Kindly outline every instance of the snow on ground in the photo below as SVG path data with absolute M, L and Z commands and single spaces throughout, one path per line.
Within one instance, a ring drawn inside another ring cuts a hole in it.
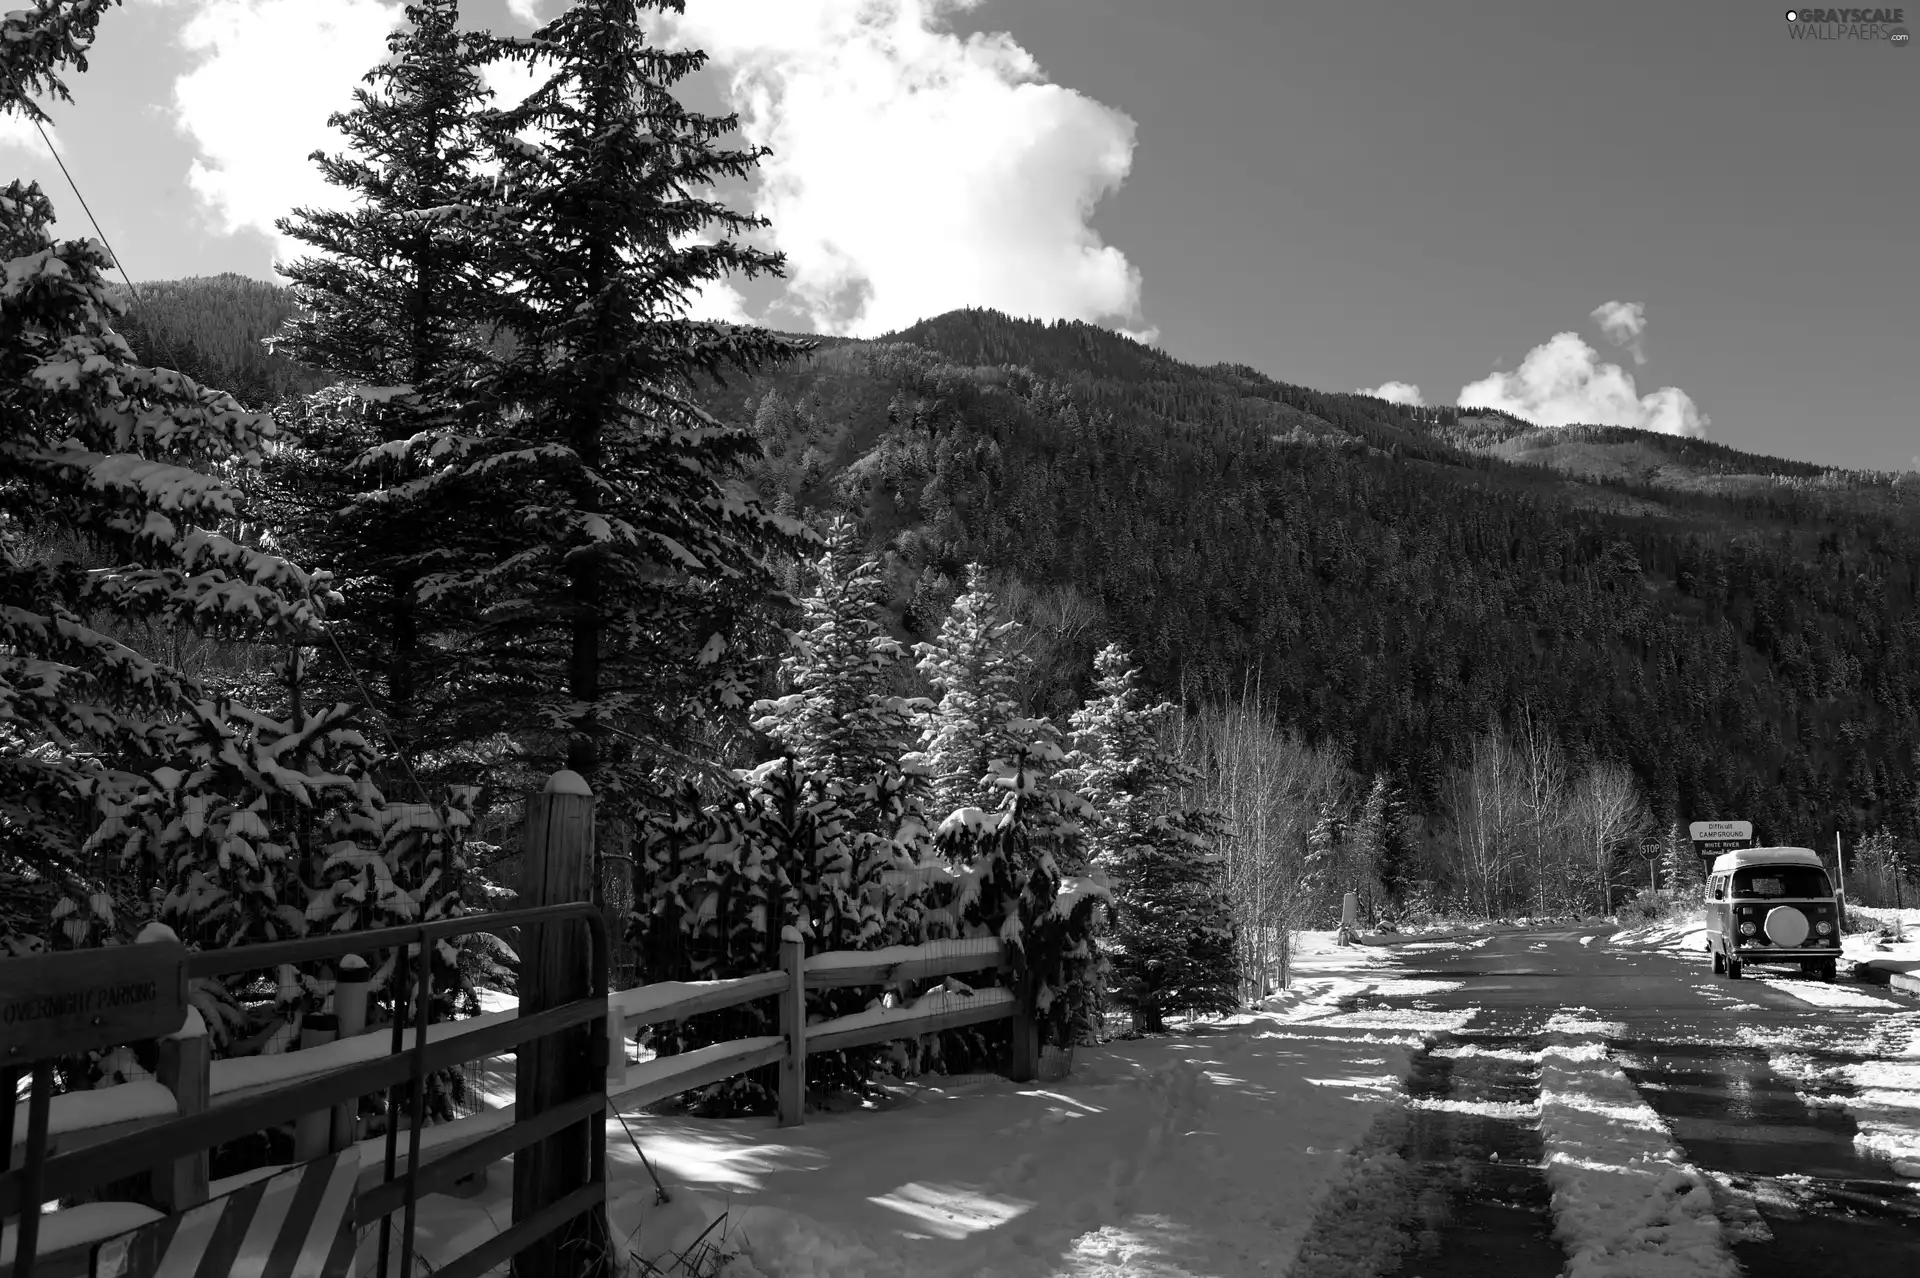
M 1550 1044 L 1542 1053 L 1540 1108 L 1546 1174 L 1553 1193 L 1555 1236 L 1568 1251 L 1567 1278 L 1695 1278 L 1734 1278 L 1739 1272 L 1718 1219 L 1708 1181 L 1673 1144 L 1670 1130 L 1608 1055 L 1605 1040 L 1618 1027 L 1596 1020 L 1586 1009 L 1568 1009 L 1549 1021 Z
M 1617 931 L 1609 939 L 1609 944 L 1617 947 L 1677 953 L 1705 953 L 1705 935 L 1709 929 L 1702 913 L 1694 912 L 1682 918 L 1659 921 Z
M 1920 1180 L 1920 1012 L 1901 1009 L 1875 1021 L 1864 1041 L 1846 1045 L 1851 1050 L 1838 1060 L 1831 1054 L 1837 1046 L 1829 1036 L 1792 1032 L 1743 1031 L 1741 1038 L 1767 1050 L 1770 1069 L 1793 1081 L 1800 1096 L 1808 1103 L 1844 1109 L 1856 1125 L 1854 1144 L 1861 1152 L 1888 1159 L 1895 1174 Z M 1868 1059 L 1845 1059 L 1857 1055 Z
M 1843 939 L 1843 960 L 1854 963 L 1871 963 L 1888 971 L 1920 974 L 1920 909 L 1891 910 L 1849 906 L 1849 913 L 1858 922 L 1870 923 L 1876 930 L 1864 933 L 1851 933 Z
M 655 1263 L 682 1251 L 703 1233 L 733 1257 L 724 1278 L 1065 1277 L 1278 1275 L 1288 1272 L 1321 1204 L 1365 1184 L 1414 1055 L 1431 1035 L 1463 1025 L 1474 1013 L 1387 1009 L 1382 994 L 1441 992 L 1450 983 L 1397 978 L 1388 953 L 1309 934 L 1295 958 L 1295 987 L 1253 1012 L 1189 1025 L 1180 1032 L 1079 1049 L 1071 1076 L 1055 1084 L 1014 1084 L 996 1076 L 932 1077 L 894 1085 L 878 1107 L 809 1115 L 802 1127 L 780 1129 L 770 1117 L 723 1120 L 636 1115 L 608 1124 L 610 1220 L 626 1251 Z M 483 1193 L 471 1199 L 431 1196 L 419 1205 L 422 1255 L 437 1266 L 499 1230 L 509 1214 L 511 1165 L 492 1167 Z M 673 1201 L 659 1206 L 634 1141 L 666 1183 Z M 1379 1229 L 1355 1217 L 1351 1230 Z
M 1779 975 L 1749 975 L 1760 984 L 1782 992 L 1811 1005 L 1839 1009 L 1872 1009 L 1895 1010 L 1886 994 L 1847 984 L 1826 984 L 1813 977 Z M 1750 974 L 1760 969 L 1748 969 Z

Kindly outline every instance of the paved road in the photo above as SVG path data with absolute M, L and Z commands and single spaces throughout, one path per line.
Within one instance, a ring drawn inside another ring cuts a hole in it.
M 1806 1089 L 1840 1100 L 1848 1093 L 1831 1082 L 1796 1085 L 1775 1071 L 1786 1053 L 1825 1070 L 1866 1060 L 1877 1024 L 1915 1012 L 1915 1003 L 1885 990 L 1846 982 L 1829 987 L 1788 975 L 1735 982 L 1711 974 L 1706 955 L 1678 956 L 1611 948 L 1609 926 L 1505 932 L 1467 948 L 1423 938 L 1390 947 L 1418 975 L 1461 984 L 1449 992 L 1380 990 L 1387 1003 L 1479 1007 L 1481 1014 L 1422 1061 L 1410 1091 L 1430 1103 L 1419 1110 L 1406 1154 L 1425 1174 L 1416 1250 L 1402 1265 L 1399 1278 L 1443 1278 L 1447 1275 L 1558 1275 L 1566 1256 L 1551 1238 L 1550 1196 L 1541 1173 L 1537 1119 L 1525 1111 L 1538 1096 L 1538 1072 L 1525 1058 L 1544 1044 L 1546 1020 L 1562 1008 L 1584 1008 L 1625 1030 L 1608 1040 L 1611 1055 L 1670 1128 L 1689 1160 L 1716 1179 L 1716 1200 L 1743 1270 L 1754 1276 L 1842 1272 L 1911 1272 L 1920 1247 L 1920 1186 L 1854 1149 L 1855 1124 L 1841 1104 L 1807 1104 Z

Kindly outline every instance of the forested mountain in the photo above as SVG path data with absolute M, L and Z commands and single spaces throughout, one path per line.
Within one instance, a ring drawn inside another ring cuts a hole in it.
M 1409 406 L 1282 384 L 1244 366 L 1193 367 L 1095 325 L 1029 322 L 969 309 L 873 341 L 823 340 L 811 358 L 777 373 L 709 388 L 708 403 L 723 418 L 754 421 L 764 449 L 749 478 L 787 509 L 855 512 L 884 559 L 900 633 L 922 638 L 960 590 L 966 561 L 984 561 L 1048 652 L 1029 694 L 1036 709 L 1058 716 L 1086 696 L 1092 653 L 1111 640 L 1133 652 L 1151 682 L 1196 704 L 1257 686 L 1259 698 L 1313 739 L 1341 743 L 1359 772 L 1398 772 L 1418 809 L 1437 810 L 1443 778 L 1491 721 L 1531 709 L 1573 753 L 1627 761 L 1665 818 L 1748 817 L 1763 838 L 1823 847 L 1836 826 L 1847 834 L 1907 819 L 1920 760 L 1920 484 L 1739 453 L 1722 445 L 1615 428 L 1540 429 L 1494 414 Z M 170 329 L 157 313 L 128 336 L 144 356 Z M 190 312 L 215 329 L 222 304 L 212 296 Z M 252 336 L 252 321 L 234 313 L 227 327 Z
M 115 326 L 147 362 L 184 372 L 203 384 L 227 390 L 241 404 L 259 410 L 288 396 L 317 390 L 332 380 L 269 350 L 261 341 L 277 332 L 296 308 L 289 289 L 230 272 L 214 276 L 142 283 L 137 289 L 137 301 Z

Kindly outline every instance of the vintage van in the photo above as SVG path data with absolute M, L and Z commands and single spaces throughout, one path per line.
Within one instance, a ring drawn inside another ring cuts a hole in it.
M 1830 982 L 1837 978 L 1844 904 L 1835 894 L 1818 854 L 1808 849 L 1772 847 L 1744 849 L 1723 854 L 1714 860 L 1705 887 L 1705 912 L 1709 927 L 1707 942 L 1715 972 L 1739 980 L 1747 963 L 1793 964 Z

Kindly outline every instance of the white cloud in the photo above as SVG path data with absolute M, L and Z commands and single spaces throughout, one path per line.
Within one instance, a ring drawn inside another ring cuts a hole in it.
M 1617 364 L 1602 363 L 1595 349 L 1573 332 L 1563 332 L 1531 350 L 1514 373 L 1495 372 L 1462 388 L 1456 400 L 1460 407 L 1490 407 L 1548 427 L 1581 424 L 1629 426 L 1676 435 L 1702 436 L 1711 423 L 1685 392 L 1673 386 L 1640 395 L 1631 374 Z
M 1629 350 L 1637 366 L 1647 361 L 1641 337 L 1646 326 L 1645 309 L 1642 304 L 1609 301 L 1590 313 L 1611 343 Z
M 872 336 L 957 307 L 985 305 L 1018 315 L 1108 322 L 1146 341 L 1158 334 L 1139 325 L 1141 274 L 1118 249 L 1105 245 L 1087 223 L 1097 202 L 1118 188 L 1131 170 L 1135 122 L 1116 109 L 1046 79 L 1034 59 L 1005 32 L 959 37 L 946 23 L 981 0 L 705 0 L 657 21 L 660 34 L 672 44 L 704 48 L 724 73 L 747 139 L 774 150 L 760 168 L 753 205 L 773 223 L 769 241 L 789 259 L 786 302 L 823 332 Z
M 47 154 L 47 142 L 42 140 L 41 133 L 25 115 L 17 112 L 0 112 L 0 148 L 14 148 L 44 159 Z M 66 152 L 57 130 L 52 124 L 41 125 L 56 152 L 63 156 Z
M 225 233 L 254 229 L 271 237 L 281 258 L 298 257 L 312 250 L 279 236 L 272 224 L 296 206 L 345 208 L 345 193 L 325 183 L 308 157 L 312 150 L 343 151 L 345 141 L 325 123 L 330 114 L 351 106 L 351 92 L 365 72 L 386 56 L 386 35 L 405 21 L 402 4 L 368 0 L 198 0 L 179 34 L 182 45 L 205 59 L 176 81 L 173 106 L 179 127 L 195 141 L 199 152 L 188 179 Z
M 1423 406 L 1425 402 L 1420 389 L 1417 385 L 1405 382 L 1389 380 L 1374 388 L 1360 388 L 1354 393 L 1384 399 L 1389 402 L 1414 406 Z

